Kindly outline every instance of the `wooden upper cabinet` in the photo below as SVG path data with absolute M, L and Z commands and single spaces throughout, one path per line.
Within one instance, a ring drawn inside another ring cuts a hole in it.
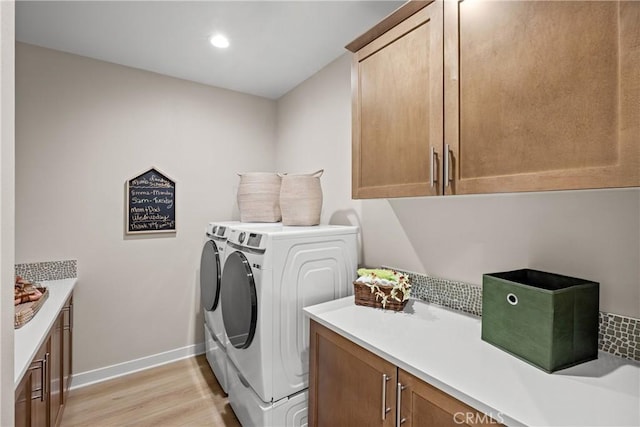
M 425 7 L 426 2 L 416 2 L 403 12 L 411 15 L 384 33 L 391 19 L 395 25 L 399 15 L 392 15 L 378 27 L 371 30 L 368 34 L 383 34 L 363 46 L 352 44 L 346 47 L 355 50 L 352 69 L 353 135 L 352 194 L 354 198 L 380 198 L 439 194 L 436 163 L 441 155 L 443 144 L 443 38 L 443 6 L 441 2 L 434 2 Z
M 640 1 L 531 1 L 455 0 L 431 2 L 409 2 L 346 48 L 355 51 L 352 72 L 353 126 L 353 198 L 382 198 L 446 194 L 464 194 L 625 187 L 640 186 L 640 12 Z
M 640 179 L 640 2 L 590 1 L 498 1 L 465 0 L 445 2 L 445 140 L 451 151 L 451 185 L 445 188 L 446 194 L 461 194 L 638 186 Z

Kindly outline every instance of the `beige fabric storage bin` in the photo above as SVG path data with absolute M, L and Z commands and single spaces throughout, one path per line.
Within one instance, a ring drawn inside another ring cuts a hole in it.
M 323 198 L 320 180 L 323 170 L 320 170 L 311 174 L 285 175 L 281 174 L 282 182 L 280 193 L 280 206 L 282 214 L 282 224 L 287 225 L 310 226 L 319 224 L 322 206 Z
M 237 199 L 240 215 L 241 222 L 278 222 L 281 220 L 280 199 L 281 176 L 276 173 L 250 172 L 252 173 L 238 173 L 240 180 L 237 195 Z

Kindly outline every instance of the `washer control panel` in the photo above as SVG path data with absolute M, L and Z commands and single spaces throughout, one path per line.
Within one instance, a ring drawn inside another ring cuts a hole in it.
M 231 227 L 228 232 L 228 242 L 238 245 L 242 246 L 248 249 L 253 249 L 257 250 L 264 251 L 267 239 L 263 236 L 265 235 L 260 233 L 252 230 L 242 229 L 235 229 Z

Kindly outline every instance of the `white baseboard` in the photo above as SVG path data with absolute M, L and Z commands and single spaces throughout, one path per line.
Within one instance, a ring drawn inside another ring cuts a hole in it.
M 98 383 L 126 375 L 183 359 L 205 353 L 205 345 L 203 342 L 192 345 L 129 361 L 72 375 L 70 389 L 75 389 Z

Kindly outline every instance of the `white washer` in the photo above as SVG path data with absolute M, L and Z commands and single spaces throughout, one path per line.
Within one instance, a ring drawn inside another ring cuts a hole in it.
M 222 277 L 221 298 L 223 321 L 228 338 L 227 353 L 232 364 L 230 378 L 229 400 L 242 425 L 304 425 L 306 421 L 309 334 L 308 323 L 303 314 L 303 307 L 351 295 L 357 267 L 357 227 L 324 225 L 311 227 L 293 227 L 281 226 L 259 229 L 244 225 L 232 226 L 227 242 L 228 252 Z M 293 417 L 279 418 L 283 414 L 297 414 Z M 301 424 L 287 424 L 293 419 Z
M 230 231 L 230 227 L 242 224 L 254 228 L 271 227 L 275 224 L 265 223 L 244 223 L 237 221 L 220 221 L 208 223 L 205 232 L 205 240 L 201 255 L 200 272 L 200 282 L 201 302 L 204 312 L 204 325 L 206 358 L 223 391 L 228 393 L 228 364 L 226 350 L 226 338 L 220 305 L 220 292 L 221 278 L 226 257 L 226 247 L 227 237 Z

